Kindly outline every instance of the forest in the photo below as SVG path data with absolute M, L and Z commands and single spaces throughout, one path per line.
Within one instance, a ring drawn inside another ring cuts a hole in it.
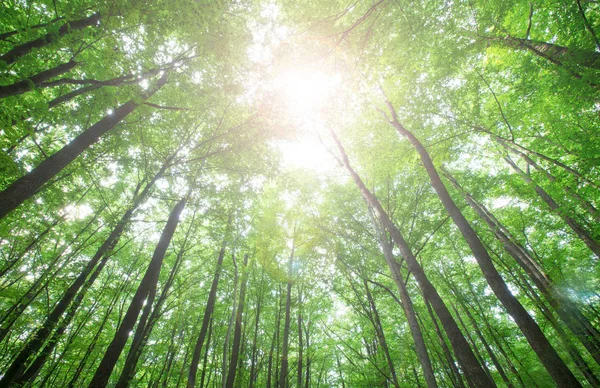
M 24 0 L 0 0 L 0 387 L 216 387 L 220 388 L 411 387 L 600 387 L 600 2 L 593 0 Z

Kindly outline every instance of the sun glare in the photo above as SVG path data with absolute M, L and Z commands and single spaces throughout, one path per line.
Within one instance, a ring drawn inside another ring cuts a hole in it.
M 340 84 L 340 74 L 332 75 L 320 71 L 295 69 L 286 71 L 279 76 L 275 81 L 275 86 L 284 96 L 287 104 L 292 113 L 303 116 L 310 116 L 315 120 L 328 100 L 332 95 Z

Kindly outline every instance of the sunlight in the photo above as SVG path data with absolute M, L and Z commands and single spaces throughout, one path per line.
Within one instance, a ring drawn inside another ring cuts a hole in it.
M 318 118 L 318 113 L 335 91 L 340 84 L 341 78 L 339 74 L 331 75 L 320 71 L 295 69 L 283 72 L 280 76 L 275 79 L 275 88 L 283 93 L 287 104 L 292 113 L 299 116 L 306 117 Z
M 285 166 L 295 168 L 303 168 L 312 170 L 323 173 L 335 168 L 335 161 L 325 148 L 314 135 L 307 134 L 293 141 L 281 141 L 276 144 L 279 149 L 283 158 L 283 162 Z

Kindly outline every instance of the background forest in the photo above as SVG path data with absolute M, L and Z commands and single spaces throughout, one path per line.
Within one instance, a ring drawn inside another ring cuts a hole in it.
M 589 0 L 350 0 L 288 1 L 152 0 L 95 1 L 1 0 L 0 9 L 0 387 L 562 387 L 600 387 L 600 40 L 600 2 Z

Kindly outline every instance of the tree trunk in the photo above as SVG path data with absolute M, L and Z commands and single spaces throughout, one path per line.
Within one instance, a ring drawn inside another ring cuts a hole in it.
M 142 279 L 125 315 L 125 316 L 94 375 L 89 385 L 90 388 L 101 388 L 106 386 L 117 361 L 137 320 L 139 314 L 145 300 L 152 291 L 156 289 L 157 284 L 160 271 L 164 257 L 178 224 L 180 216 L 186 204 L 186 199 L 182 199 L 175 206 L 171 212 L 158 242 L 151 261 Z
M 242 333 L 242 322 L 248 276 L 247 263 L 248 265 L 248 254 L 244 254 L 244 261 L 242 269 L 242 275 L 238 308 L 237 307 L 235 326 L 231 358 L 230 361 L 226 384 L 226 388 L 233 388 L 235 380 L 237 364 L 239 357 L 240 344 Z
M 423 294 L 425 299 L 429 301 L 436 312 L 448 336 L 462 369 L 476 387 L 496 387 L 495 383 L 489 379 L 479 363 L 448 309 L 432 283 L 428 279 L 423 269 L 413 254 L 404 238 L 387 214 L 375 196 L 366 187 L 359 176 L 351 166 L 349 160 L 341 143 L 336 134 L 330 130 L 332 136 L 342 156 L 342 163 L 348 171 L 369 207 L 374 210 L 384 228 L 389 232 L 393 240 L 400 250 L 403 257 L 407 263 L 409 271 L 413 274 Z
M 399 292 L 402 303 L 401 305 L 407 319 L 412 337 L 415 345 L 415 348 L 428 388 L 436 388 L 437 384 L 431 363 L 419 324 L 417 320 L 411 298 L 409 294 L 399 265 L 396 261 L 394 257 L 391 244 L 389 244 L 384 233 L 379 226 L 376 220 L 372 220 L 376 228 L 380 246 L 384 252 L 384 256 Z
M 390 102 L 386 101 L 392 117 L 391 123 L 400 135 L 408 139 L 418 153 L 430 179 L 432 185 L 436 191 L 442 203 L 469 246 L 483 274 L 494 293 L 517 324 L 527 339 L 529 343 L 550 375 L 559 387 L 580 387 L 580 384 L 553 347 L 537 324 L 517 299 L 510 291 L 495 267 L 490 256 L 477 235 L 450 196 L 437 171 L 429 154 L 417 138 L 400 124 L 395 111 Z
M 233 294 L 231 312 L 223 345 L 223 354 L 221 364 L 221 387 L 225 388 L 229 363 L 228 364 L 229 345 L 231 337 L 234 327 L 236 317 L 237 299 L 237 289 L 238 285 L 239 273 L 237 264 L 236 259 L 234 254 L 232 254 L 232 259 L 234 267 L 234 279 Z
M 214 310 L 216 295 L 224 257 L 229 235 L 229 230 L 232 220 L 232 215 L 230 212 L 222 244 L 218 256 L 217 263 L 207 302 L 199 335 L 196 342 L 189 371 L 188 373 L 187 388 L 194 388 L 198 366 L 201 354 L 201 350 L 207 333 L 208 326 Z
M 363 279 L 363 285 L 365 288 L 365 292 L 369 305 L 373 318 L 373 322 L 376 333 L 380 344 L 385 356 L 392 379 L 393 387 L 399 388 L 399 385 L 397 377 L 395 368 L 390 354 L 388 345 L 385 336 L 378 311 L 377 310 L 376 305 L 370 290 L 367 283 L 366 279 Z
M 289 341 L 289 337 L 291 314 L 291 295 L 293 282 L 292 278 L 293 272 L 293 264 L 295 247 L 293 241 L 288 263 L 288 276 L 286 300 L 285 313 L 285 317 L 282 348 L 281 367 L 279 378 L 279 388 L 287 388 L 288 363 Z
M 303 363 L 303 351 L 302 324 L 302 291 L 299 285 L 297 286 L 298 296 L 297 321 L 298 331 L 298 350 L 297 373 L 297 387 L 302 388 L 302 379 L 303 375 L 302 371 Z
M 13 48 L 4 55 L 0 56 L 0 60 L 5 62 L 9 65 L 17 61 L 21 57 L 32 51 L 33 49 L 42 47 L 51 43 L 63 36 L 72 31 L 83 29 L 89 26 L 95 25 L 99 23 L 101 16 L 98 12 L 84 19 L 67 22 L 61 26 L 57 32 L 51 32 L 37 39 L 24 43 Z
M 87 290 L 91 287 L 109 258 L 136 209 L 146 198 L 154 184 L 164 173 L 172 158 L 168 158 L 159 171 L 145 187 L 143 191 L 138 195 L 140 185 L 136 186 L 133 202 L 104 242 L 98 249 L 95 254 L 88 262 L 82 271 L 70 286 L 48 316 L 42 326 L 25 346 L 15 360 L 15 364 L 8 371 L 12 371 L 15 367 L 15 375 L 7 371 L 2 380 L 19 377 L 18 370 L 23 371 L 28 359 L 39 351 L 50 335 L 67 309 L 72 319 L 83 299 Z M 70 320 L 64 319 L 62 332 Z M 88 280 L 88 277 L 97 266 L 97 269 Z M 55 346 L 57 338 L 52 342 Z M 50 347 L 45 351 L 51 351 Z
M 594 240 L 592 236 L 572 218 L 559 209 L 559 205 L 554 200 L 546 191 L 536 184 L 533 181 L 529 175 L 528 175 L 515 164 L 509 157 L 505 157 L 504 159 L 523 180 L 526 183 L 532 187 L 535 191 L 550 208 L 552 210 L 558 213 L 558 214 L 578 237 L 582 240 L 597 257 L 600 258 L 600 244 Z
M 257 379 L 258 375 L 257 365 L 257 347 L 258 333 L 260 318 L 263 297 L 262 287 L 264 287 L 264 271 L 261 273 L 263 274 L 262 279 L 260 286 L 261 290 L 257 297 L 257 301 L 255 311 L 255 321 L 253 338 L 252 342 L 251 361 L 250 375 L 249 388 L 254 388 L 254 384 Z
M 208 335 L 205 352 L 204 351 L 203 365 L 200 382 L 200 387 L 205 387 L 204 382 L 206 377 L 207 365 L 209 350 L 211 342 L 212 335 L 213 329 L 214 317 L 211 317 L 211 321 L 210 322 L 208 331 Z M 215 341 L 215 346 L 212 347 L 216 349 L 216 343 Z
M 46 183 L 77 157 L 130 114 L 139 104 L 138 100 L 132 99 L 119 107 L 111 114 L 106 116 L 86 130 L 68 144 L 38 165 L 26 175 L 20 178 L 0 193 L 0 220 L 32 196 Z M 166 72 L 151 91 L 141 95 L 141 100 L 146 100 L 160 89 L 167 82 Z
M 535 261 L 526 248 L 522 246 L 485 206 L 475 201 L 471 195 L 465 191 L 449 173 L 445 172 L 446 176 L 450 181 L 461 193 L 472 208 L 485 222 L 495 235 L 496 239 L 502 243 L 505 249 L 530 278 L 555 310 L 561 319 L 590 353 L 596 362 L 600 365 L 600 334 L 571 299 L 556 288 L 553 281 Z
M 0 86 L 0 99 L 21 94 L 34 89 L 49 80 L 67 72 L 74 68 L 78 64 L 73 60 L 69 61 L 69 62 L 58 65 L 52 69 L 46 70 L 31 76 L 23 80 L 18 81 L 10 85 Z

